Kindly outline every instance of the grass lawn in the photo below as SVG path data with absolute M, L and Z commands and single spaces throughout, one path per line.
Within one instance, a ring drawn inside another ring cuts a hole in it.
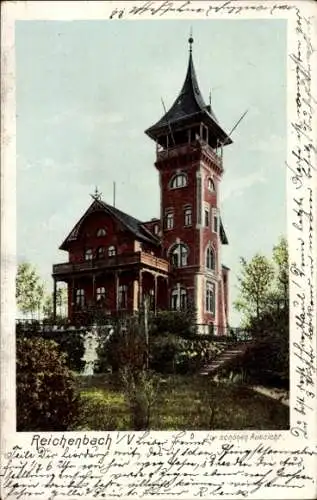
M 159 390 L 151 412 L 150 429 L 155 430 L 207 430 L 212 429 L 223 430 L 230 429 L 235 430 L 244 429 L 269 430 L 289 428 L 289 408 L 276 401 L 255 392 L 243 385 L 225 384 L 215 384 L 207 377 L 202 377 L 198 375 L 170 375 L 162 376 Z M 77 376 L 80 389 L 81 407 L 79 420 L 73 430 L 131 430 L 129 409 L 123 392 L 115 381 L 113 375 L 97 375 L 90 377 Z

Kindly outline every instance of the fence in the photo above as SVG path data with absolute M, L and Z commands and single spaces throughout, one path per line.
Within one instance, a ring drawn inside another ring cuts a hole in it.
M 124 323 L 127 318 L 122 317 L 110 318 L 101 322 L 97 325 L 93 323 L 77 324 L 72 324 L 67 320 L 61 320 L 55 323 L 48 322 L 47 320 L 16 319 L 16 328 L 19 333 L 32 331 L 37 332 L 44 331 L 42 332 L 57 331 L 72 333 L 83 332 L 91 327 L 96 326 L 106 331 L 111 328 L 119 321 Z M 244 328 L 238 327 L 220 326 L 209 324 L 197 324 L 193 334 L 202 339 L 206 339 L 218 342 L 244 342 L 252 340 L 251 332 Z

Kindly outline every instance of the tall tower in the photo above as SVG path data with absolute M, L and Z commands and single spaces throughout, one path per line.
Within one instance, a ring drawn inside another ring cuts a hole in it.
M 206 105 L 199 88 L 193 62 L 192 50 L 193 38 L 189 37 L 189 58 L 187 72 L 182 89 L 171 107 L 159 121 L 145 131 L 150 138 L 156 141 L 156 160 L 155 165 L 159 172 L 161 195 L 161 219 L 163 256 L 171 261 L 172 271 L 170 283 L 170 304 L 172 309 L 181 309 L 191 302 L 197 310 L 197 324 L 208 325 L 212 327 L 216 333 L 223 334 L 228 323 L 228 269 L 221 264 L 221 246 L 228 243 L 221 219 L 219 208 L 219 193 L 223 170 L 223 147 L 233 142 L 221 127 L 210 105 Z M 207 331 L 205 325 L 200 331 Z

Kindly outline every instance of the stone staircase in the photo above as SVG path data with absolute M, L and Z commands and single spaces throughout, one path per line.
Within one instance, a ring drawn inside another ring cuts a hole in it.
M 203 376 L 213 375 L 221 369 L 224 368 L 235 358 L 242 356 L 250 345 L 250 341 L 235 343 L 229 344 L 227 348 L 221 352 L 221 353 L 208 363 L 206 364 L 200 369 L 199 374 Z

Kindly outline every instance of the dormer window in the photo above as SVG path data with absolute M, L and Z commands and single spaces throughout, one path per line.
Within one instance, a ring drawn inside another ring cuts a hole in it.
M 116 250 L 115 246 L 111 245 L 113 246 L 109 246 L 108 251 L 108 256 L 111 257 L 116 255 Z
M 92 249 L 87 249 L 85 252 L 85 260 L 92 260 L 93 258 L 93 253 Z
M 157 224 L 156 223 L 153 227 L 153 231 L 155 235 L 158 235 L 159 231 L 159 225 Z
M 208 190 L 212 192 L 216 191 L 215 190 L 215 184 L 212 178 L 208 178 Z
M 181 173 L 182 174 L 178 174 L 173 177 L 170 183 L 170 188 L 173 189 L 185 187 L 187 184 L 187 177 L 185 174 Z
M 106 236 L 106 229 L 104 228 L 99 228 L 97 231 L 96 236 L 98 237 L 102 237 Z

